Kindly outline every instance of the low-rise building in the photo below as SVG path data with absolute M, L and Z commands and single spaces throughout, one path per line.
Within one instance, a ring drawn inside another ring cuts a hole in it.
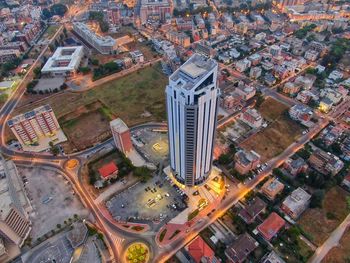
M 265 182 L 261 189 L 262 193 L 270 200 L 274 200 L 278 194 L 279 194 L 283 191 L 284 187 L 284 184 L 280 182 L 277 178 L 270 178 L 269 180 Z
M 187 47 L 189 47 L 191 43 L 190 41 L 190 37 L 185 33 L 183 32 L 171 31 L 166 34 L 168 40 L 178 45 L 180 45 L 186 48 Z
M 312 61 L 316 61 L 318 58 L 319 54 L 320 53 L 315 50 L 307 50 L 305 53 L 304 58 L 307 60 Z
M 311 196 L 311 195 L 306 192 L 306 191 L 299 187 L 295 190 L 288 196 L 286 198 L 283 202 L 281 206 L 281 209 L 289 216 L 293 219 L 297 219 L 308 207 L 310 202 Z
M 103 181 L 107 181 L 108 180 L 117 178 L 118 172 L 119 171 L 117 165 L 112 161 L 107 164 L 103 165 L 102 167 L 98 169 L 100 176 Z
M 322 150 L 318 149 L 316 149 L 311 155 L 308 160 L 309 163 L 312 168 L 321 173 L 326 175 L 328 174 L 335 175 L 344 167 L 344 163 L 336 156 L 330 152 L 326 152 Z
M 350 189 L 350 173 L 346 176 L 345 176 L 342 182 L 342 185 L 348 189 L 349 191 Z
M 258 79 L 261 75 L 262 71 L 261 67 L 252 67 L 250 70 L 249 76 L 254 79 Z
M 301 87 L 294 82 L 288 82 L 284 85 L 283 90 L 283 91 L 285 94 L 294 95 L 299 92 L 300 88 Z
M 289 109 L 289 114 L 291 118 L 304 124 L 310 121 L 313 116 L 313 112 L 311 108 L 307 106 L 301 104 L 297 104 L 295 105 Z
M 219 262 L 217 258 L 215 257 L 215 253 L 205 241 L 199 236 L 198 236 L 188 245 L 187 250 L 189 254 L 195 263 L 212 262 Z
M 242 72 L 246 71 L 251 65 L 251 61 L 250 61 L 247 59 L 242 59 L 244 60 L 240 60 L 235 63 L 235 67 L 237 71 Z
M 265 240 L 269 241 L 276 236 L 281 229 L 285 226 L 285 220 L 280 217 L 277 213 L 273 212 L 272 212 L 265 221 L 258 226 L 257 229 L 261 235 Z
M 19 57 L 20 53 L 20 51 L 14 49 L 10 49 L 8 50 L 0 50 L 0 63 L 5 63 L 13 60 Z
M 259 246 L 259 243 L 252 237 L 247 233 L 245 233 L 241 235 L 230 245 L 226 247 L 225 254 L 229 262 L 242 263 L 246 260 L 249 255 Z
M 240 120 L 241 120 L 248 125 L 253 128 L 256 129 L 261 127 L 263 122 L 263 119 L 260 113 L 255 109 L 250 108 L 247 108 L 243 109 L 240 115 Z
M 286 263 L 277 253 L 272 250 L 272 251 L 268 253 L 265 255 L 264 256 L 260 262 L 261 263 Z
M 73 74 L 77 71 L 80 65 L 81 59 L 83 58 L 84 54 L 83 46 L 75 46 L 73 47 L 58 47 L 54 53 L 47 61 L 44 66 L 41 70 L 42 74 L 48 74 L 52 76 L 65 76 Z
M 300 173 L 306 171 L 308 167 L 307 163 L 303 159 L 299 157 L 300 158 L 294 159 L 290 158 L 286 160 L 286 161 L 283 166 L 286 171 L 293 176 L 295 176 Z
M 143 63 L 144 61 L 144 56 L 140 50 L 136 50 L 132 51 L 129 53 L 134 63 Z
M 256 218 L 259 214 L 264 213 L 267 205 L 263 200 L 258 197 L 253 200 L 247 205 L 242 209 L 240 211 L 238 215 L 248 224 L 250 224 L 254 222 Z
M 239 150 L 235 155 L 234 157 L 235 161 L 235 169 L 241 174 L 246 174 L 250 171 L 256 168 L 257 166 L 260 162 L 260 155 L 253 151 Z

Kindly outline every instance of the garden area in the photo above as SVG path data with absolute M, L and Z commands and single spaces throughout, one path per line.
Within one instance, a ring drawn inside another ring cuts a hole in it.
M 134 243 L 127 248 L 126 254 L 126 258 L 127 262 L 134 263 L 144 263 L 148 262 L 150 257 L 150 253 L 148 248 L 145 244 L 141 243 Z

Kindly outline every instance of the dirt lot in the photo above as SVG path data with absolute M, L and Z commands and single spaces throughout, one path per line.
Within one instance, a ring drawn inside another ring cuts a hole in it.
M 276 120 L 279 117 L 287 110 L 288 110 L 289 107 L 284 104 L 269 97 L 263 102 L 259 108 L 259 111 L 265 120 L 272 121 Z
M 317 245 L 321 245 L 328 237 L 331 232 L 342 222 L 349 212 L 346 202 L 346 196 L 350 196 L 347 192 L 337 186 L 329 190 L 326 194 L 323 204 L 323 209 L 308 209 L 301 217 L 298 222 L 302 229 L 311 236 L 313 242 Z
M 273 123 L 269 124 L 269 126 L 261 131 L 253 135 L 246 140 L 241 144 L 242 147 L 249 150 L 253 150 L 260 154 L 263 162 L 267 161 L 276 156 L 280 154 L 292 143 L 297 139 L 302 132 L 302 127 L 297 123 L 290 119 L 286 116 L 284 114 L 280 114 Z M 270 113 L 270 116 L 275 115 Z
M 347 262 L 350 258 L 350 228 L 348 228 L 341 239 L 338 246 L 331 249 L 323 260 L 322 262 L 325 263 L 340 263 Z
M 96 102 L 79 108 L 75 111 L 71 113 L 65 115 L 58 120 L 61 126 L 69 141 L 67 143 L 63 143 L 63 145 L 65 152 L 71 152 L 75 149 L 78 150 L 82 150 L 90 146 L 99 141 L 102 141 L 107 138 L 111 135 L 109 127 L 109 122 L 112 118 L 112 116 L 108 116 L 104 107 L 100 102 Z M 94 129 L 91 128 L 91 123 L 95 124 L 94 125 Z
M 29 111 L 41 105 L 48 104 L 52 107 L 58 119 L 69 113 L 74 112 L 80 107 L 98 101 L 105 105 L 107 110 L 114 116 L 122 118 L 128 126 L 132 126 L 138 124 L 151 121 L 161 121 L 165 120 L 165 88 L 168 81 L 166 77 L 160 70 L 160 63 L 150 67 L 148 67 L 90 90 L 80 93 L 74 93 L 68 92 L 49 97 L 37 102 L 28 105 L 15 110 L 12 116 Z M 14 138 L 12 134 L 8 129 L 6 139 Z M 82 125 L 86 125 L 83 121 L 79 121 Z
M 25 176 L 28 181 L 26 185 L 26 190 L 29 198 L 34 209 L 34 212 L 30 214 L 31 220 L 33 224 L 33 229 L 31 232 L 31 236 L 34 240 L 42 236 L 52 230 L 55 229 L 57 224 L 61 224 L 63 226 L 65 221 L 69 218 L 73 218 L 75 213 L 82 217 L 87 217 L 88 211 L 83 206 L 80 201 L 74 193 L 70 184 L 64 179 L 62 175 L 54 171 L 43 169 L 37 167 L 33 168 L 19 167 L 19 173 L 22 177 Z

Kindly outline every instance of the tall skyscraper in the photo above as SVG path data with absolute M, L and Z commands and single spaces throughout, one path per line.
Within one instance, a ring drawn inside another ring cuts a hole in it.
M 219 92 L 217 85 L 217 77 L 218 65 L 216 61 L 195 53 L 191 58 L 172 74 L 169 78 L 169 83 L 166 88 L 167 106 L 169 137 L 170 163 L 171 169 L 176 179 L 181 183 L 187 186 L 192 186 L 201 184 L 206 180 L 211 171 L 212 165 L 214 140 L 217 118 L 217 104 Z

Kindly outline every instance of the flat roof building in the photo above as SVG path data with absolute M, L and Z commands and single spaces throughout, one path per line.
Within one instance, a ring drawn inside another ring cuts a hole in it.
M 97 35 L 89 29 L 89 28 L 86 24 L 79 22 L 75 22 L 77 23 L 73 23 L 73 30 L 82 38 L 89 44 L 99 52 L 102 54 L 109 54 L 113 52 L 116 45 L 116 40 L 109 36 L 104 36 L 104 37 Z
M 79 68 L 81 60 L 84 55 L 83 46 L 75 46 L 73 47 L 58 47 L 52 56 L 48 60 L 45 64 L 41 71 L 44 74 L 49 74 L 55 76 L 64 76 L 73 73 Z
M 287 214 L 294 219 L 297 219 L 307 208 L 310 202 L 311 196 L 311 195 L 306 192 L 306 191 L 299 187 L 290 194 L 283 202 L 281 206 L 281 209 Z
M 282 192 L 284 188 L 284 184 L 280 182 L 277 178 L 271 178 L 266 182 L 265 182 L 261 189 L 264 195 L 270 200 L 274 200 L 277 195 Z

